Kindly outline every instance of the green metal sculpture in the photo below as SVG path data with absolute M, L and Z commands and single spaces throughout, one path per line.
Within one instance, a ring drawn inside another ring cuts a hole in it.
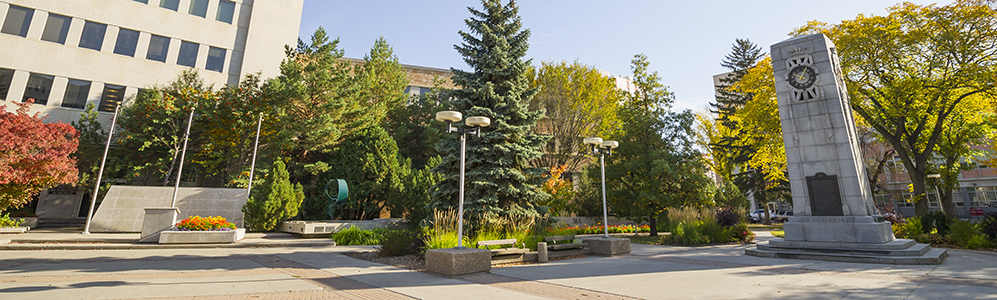
M 346 181 L 342 179 L 333 179 L 326 183 L 325 193 L 329 200 L 326 210 L 329 220 L 333 220 L 337 206 L 341 207 L 349 195 L 348 187 Z M 329 189 L 330 185 L 334 182 L 338 182 L 338 192 L 336 197 L 334 197 L 330 194 Z

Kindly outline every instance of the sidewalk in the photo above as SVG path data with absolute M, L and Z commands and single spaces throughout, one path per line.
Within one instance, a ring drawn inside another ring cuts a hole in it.
M 372 250 L 372 247 L 348 246 L 275 247 L 265 248 L 16 251 L 0 251 L 0 299 L 247 299 L 661 299 L 997 299 L 997 254 L 954 250 L 942 265 L 908 266 L 827 262 L 760 258 L 744 255 L 743 249 L 755 245 L 732 245 L 701 247 L 657 246 L 634 244 L 632 255 L 616 257 L 589 257 L 538 264 L 493 268 L 491 272 L 455 278 L 449 278 L 353 259 L 341 253 Z M 767 232 L 757 232 L 761 241 L 772 238 Z

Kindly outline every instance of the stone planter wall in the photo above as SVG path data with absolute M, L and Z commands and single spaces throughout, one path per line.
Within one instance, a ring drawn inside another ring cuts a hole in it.
M 38 224 L 38 217 L 27 217 L 23 218 L 11 218 L 13 219 L 20 220 L 21 222 L 19 226 L 32 228 L 36 228 Z
M 161 231 L 159 238 L 159 244 L 200 244 L 223 243 L 234 243 L 244 238 L 245 234 L 245 228 L 240 228 L 230 231 Z

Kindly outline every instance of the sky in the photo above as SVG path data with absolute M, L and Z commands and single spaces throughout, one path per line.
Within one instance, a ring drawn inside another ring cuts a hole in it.
M 535 66 L 544 61 L 575 61 L 607 71 L 614 75 L 631 75 L 630 62 L 635 54 L 644 53 L 649 57 L 651 71 L 657 71 L 663 82 L 676 97 L 675 109 L 704 109 L 714 98 L 712 75 L 729 72 L 719 64 L 737 38 L 748 38 L 768 54 L 771 45 L 789 38 L 788 32 L 813 20 L 836 24 L 860 15 L 885 15 L 889 7 L 898 4 L 898 0 L 773 1 L 651 0 L 598 1 L 582 0 L 517 0 L 523 26 L 531 31 L 530 47 L 526 56 Z M 424 0 L 420 1 L 352 0 L 305 0 L 299 36 L 307 42 L 318 27 L 322 26 L 330 36 L 339 38 L 346 57 L 363 58 L 378 37 L 385 37 L 402 64 L 439 68 L 470 69 L 453 47 L 462 42 L 457 31 L 468 29 L 463 21 L 471 16 L 466 7 L 482 8 L 479 0 Z M 911 0 L 915 3 L 944 5 L 952 2 L 921 1 Z

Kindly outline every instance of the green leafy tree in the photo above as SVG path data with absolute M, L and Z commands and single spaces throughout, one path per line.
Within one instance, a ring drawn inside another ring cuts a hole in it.
M 78 178 L 77 188 L 81 190 L 91 189 L 96 183 L 96 179 L 99 168 L 100 161 L 103 155 L 104 146 L 107 141 L 107 134 L 103 129 L 97 117 L 96 106 L 92 103 L 88 103 L 81 114 L 79 119 L 70 123 L 80 135 L 79 142 L 76 153 L 73 155 L 76 159 L 79 173 Z
M 408 84 L 408 80 L 405 71 L 394 54 L 392 48 L 384 38 L 380 37 L 375 43 L 369 54 L 365 56 L 365 63 L 359 66 L 355 72 L 355 83 L 359 88 L 359 101 L 366 106 L 368 113 L 375 114 L 374 118 L 385 121 L 389 111 L 401 109 L 404 105 L 408 96 L 404 91 Z
M 273 164 L 269 176 L 264 183 L 253 190 L 253 194 L 247 201 L 242 210 L 245 215 L 246 225 L 253 231 L 273 231 L 279 223 L 287 220 L 297 215 L 304 196 L 302 185 L 298 183 L 292 185 L 284 163 L 278 158 Z
M 583 65 L 576 61 L 572 63 L 562 62 L 543 62 L 540 67 L 533 69 L 530 75 L 530 86 L 539 90 L 530 103 L 530 110 L 545 110 L 544 118 L 540 120 L 534 128 L 534 133 L 552 136 L 551 140 L 542 148 L 543 156 L 534 161 L 534 165 L 548 169 L 565 167 L 566 172 L 574 172 L 579 165 L 588 160 L 582 148 L 581 138 L 596 136 L 612 136 L 618 129 L 620 124 L 616 114 L 623 92 L 617 89 L 612 78 L 603 75 L 595 67 Z
M 177 180 L 175 176 L 183 145 L 183 139 L 191 110 L 215 95 L 212 88 L 204 85 L 202 80 L 195 71 L 184 71 L 178 78 L 167 86 L 142 90 L 133 102 L 122 106 L 119 118 L 119 123 L 122 131 L 117 142 L 122 149 L 129 149 L 121 154 L 115 155 L 113 163 L 108 162 L 108 166 L 115 166 L 119 172 L 118 176 L 130 182 L 145 185 L 159 184 L 167 187 L 171 180 Z M 190 145 L 198 145 L 199 126 L 192 126 Z
M 542 156 L 540 150 L 549 138 L 532 133 L 533 128 L 543 115 L 543 111 L 529 111 L 528 104 L 537 89 L 530 89 L 526 72 L 529 68 L 529 61 L 523 59 L 528 49 L 529 30 L 523 28 L 514 2 L 504 5 L 499 0 L 483 0 L 483 11 L 468 7 L 472 17 L 464 21 L 472 33 L 459 32 L 465 43 L 455 47 L 474 72 L 467 72 L 454 69 L 453 82 L 462 88 L 454 92 L 455 108 L 467 116 L 484 116 L 491 119 L 491 125 L 483 131 L 480 138 L 468 138 L 466 171 L 465 208 L 468 216 L 497 216 L 518 215 L 530 217 L 543 214 L 546 209 L 537 205 L 549 196 L 539 188 L 547 170 L 530 166 L 531 161 Z M 457 207 L 460 146 L 458 139 L 448 138 L 438 144 L 438 152 L 446 154 L 436 171 L 444 174 L 444 178 L 433 195 L 434 207 Z
M 432 194 L 437 183 L 443 179 L 443 175 L 432 170 L 440 164 L 440 157 L 431 157 L 422 168 L 407 170 L 403 165 L 401 178 L 402 190 L 390 197 L 386 205 L 391 212 L 393 216 L 397 215 L 406 219 L 411 227 L 418 227 L 432 213 L 429 207 L 432 202 Z
M 435 146 L 448 135 L 443 130 L 443 124 L 435 120 L 435 112 L 453 109 L 451 98 L 453 90 L 443 87 L 443 80 L 435 77 L 433 88 L 428 93 L 413 97 L 406 105 L 389 112 L 385 128 L 395 141 L 399 149 L 399 157 L 404 157 L 411 160 L 411 167 L 417 169 L 427 165 L 432 158 L 441 156 Z
M 378 217 L 392 195 L 399 192 L 402 188 L 401 183 L 403 172 L 397 156 L 398 150 L 396 144 L 381 127 L 375 126 L 355 133 L 338 147 L 333 154 L 332 159 L 329 163 L 330 169 L 321 176 L 319 182 L 324 183 L 329 180 L 340 179 L 346 180 L 349 185 L 350 195 L 343 207 L 343 220 L 366 220 L 373 219 Z M 318 214 L 325 215 L 324 206 L 316 206 L 323 208 Z M 315 212 L 309 212 L 309 216 L 315 216 Z
M 197 181 L 199 186 L 217 187 L 247 187 L 249 171 L 252 162 L 255 137 L 260 115 L 264 118 L 261 128 L 259 149 L 257 155 L 260 162 L 273 161 L 280 153 L 274 138 L 281 125 L 280 119 L 274 110 L 270 109 L 276 105 L 271 97 L 266 97 L 267 91 L 257 74 L 248 74 L 238 86 L 229 86 L 210 94 L 196 112 L 195 122 L 198 144 L 188 150 L 188 155 L 197 168 Z M 267 169 L 258 163 L 257 168 Z
M 994 123 L 995 113 L 991 107 L 990 101 L 982 93 L 967 98 L 952 114 L 943 126 L 941 135 L 936 146 L 936 151 L 944 160 L 938 168 L 941 181 L 939 188 L 942 209 L 951 219 L 957 219 L 956 210 L 953 200 L 953 192 L 959 188 L 959 179 L 964 169 L 962 165 L 963 161 L 970 158 L 982 155 L 981 151 L 973 148 L 972 145 L 979 145 L 985 142 L 986 135 L 997 130 L 997 123 Z
M 946 126 L 960 107 L 973 95 L 992 93 L 997 85 L 997 46 L 997 9 L 991 0 L 960 0 L 948 5 L 942 6 L 905 3 L 890 7 L 886 16 L 860 16 L 834 25 L 813 21 L 790 34 L 825 33 L 833 40 L 837 48 L 852 108 L 864 121 L 872 127 L 895 149 L 911 180 L 917 216 L 926 214 L 929 208 L 926 198 L 926 177 Z
M 649 61 L 645 55 L 639 54 L 631 61 L 636 92 L 628 96 L 619 113 L 623 123 L 622 132 L 618 139 L 621 147 L 610 157 L 606 172 L 607 187 L 611 196 L 608 200 L 615 215 L 627 217 L 647 217 L 648 224 L 657 224 L 657 217 L 669 207 L 689 205 L 701 205 L 712 199 L 712 195 L 707 195 L 712 182 L 705 175 L 706 167 L 699 152 L 693 149 L 692 133 L 693 114 L 689 111 L 675 113 L 669 110 L 675 98 L 661 83 L 657 72 L 648 71 Z M 651 236 L 657 236 L 657 226 L 651 226 Z

